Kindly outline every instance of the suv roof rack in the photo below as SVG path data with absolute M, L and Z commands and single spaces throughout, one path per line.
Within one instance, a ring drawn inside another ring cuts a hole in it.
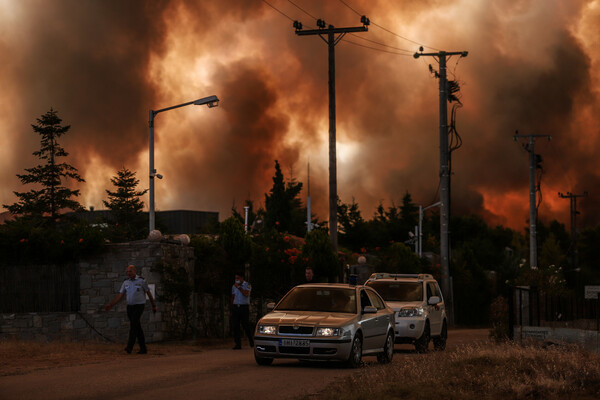
M 386 279 L 395 278 L 393 279 L 402 278 L 416 278 L 420 280 L 431 279 L 434 277 L 430 274 L 403 274 L 381 273 L 373 273 L 369 278 L 368 280 Z

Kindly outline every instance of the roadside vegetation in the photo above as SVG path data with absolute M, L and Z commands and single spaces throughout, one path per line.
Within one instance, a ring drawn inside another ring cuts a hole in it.
M 344 399 L 348 400 L 377 399 L 467 399 L 559 399 L 563 398 L 596 399 L 600 397 L 600 355 L 586 352 L 574 346 L 545 345 L 541 343 L 530 343 L 523 345 L 505 342 L 497 344 L 473 344 L 461 346 L 449 351 L 410 355 L 383 367 L 376 365 L 362 369 L 355 374 L 329 387 L 326 391 L 305 399 L 316 398 L 324 400 Z

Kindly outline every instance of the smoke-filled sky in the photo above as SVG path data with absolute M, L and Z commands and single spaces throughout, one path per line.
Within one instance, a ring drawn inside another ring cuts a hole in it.
M 307 183 L 307 165 L 310 161 L 312 209 L 322 221 L 328 219 L 328 118 L 327 45 L 317 36 L 296 36 L 290 18 L 302 21 L 306 30 L 317 25 L 310 14 L 337 27 L 361 26 L 359 12 L 373 21 L 368 32 L 346 36 L 336 47 L 338 193 L 343 202 L 357 201 L 365 218 L 370 218 L 378 205 L 399 204 L 407 190 L 416 204 L 426 206 L 438 200 L 439 167 L 438 82 L 429 71 L 429 63 L 437 70 L 437 62 L 431 57 L 412 58 L 422 43 L 427 51 L 469 51 L 468 57 L 448 60 L 449 79 L 460 82 L 463 108 L 458 111 L 456 126 L 464 145 L 453 153 L 452 213 L 479 213 L 489 222 L 520 229 L 526 226 L 529 208 L 528 153 L 511 139 L 515 132 L 552 135 L 552 141 L 538 139 L 535 150 L 544 157 L 540 217 L 569 223 L 569 200 L 559 198 L 557 192 L 591 193 L 578 201 L 580 227 L 600 223 L 600 175 L 597 158 L 600 147 L 600 74 L 600 8 L 600 0 L 344 0 L 268 0 L 281 14 L 261 0 L 184 1 L 0 0 L 0 78 L 3 86 L 0 92 L 0 173 L 2 205 L 14 202 L 13 190 L 24 191 L 15 175 L 39 162 L 31 153 L 39 148 L 39 139 L 30 126 L 52 107 L 72 130 L 60 142 L 70 154 L 68 160 L 88 182 L 80 185 L 82 205 L 101 209 L 111 179 L 122 166 L 138 172 L 142 189 L 148 186 L 148 112 L 215 94 L 222 100 L 217 108 L 190 106 L 158 114 L 155 121 L 155 166 L 165 179 L 156 181 L 156 204 L 158 210 L 179 209 L 218 211 L 222 220 L 230 215 L 232 204 L 239 209 L 248 198 L 260 206 L 271 186 L 275 159 L 279 160 L 285 177 Z

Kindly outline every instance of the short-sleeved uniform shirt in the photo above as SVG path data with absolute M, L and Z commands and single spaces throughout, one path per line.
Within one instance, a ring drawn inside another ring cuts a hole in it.
M 123 283 L 121 287 L 119 292 L 126 295 L 126 299 L 127 305 L 137 305 L 146 303 L 146 293 L 149 289 L 147 284 L 144 279 L 136 275 L 134 279 L 126 279 Z
M 247 297 L 243 295 L 241 291 L 233 285 L 232 288 L 232 295 L 234 295 L 234 299 L 233 304 L 240 305 L 249 305 L 249 298 L 250 296 Z M 251 291 L 251 286 L 249 282 L 244 281 L 241 285 L 241 289 Z

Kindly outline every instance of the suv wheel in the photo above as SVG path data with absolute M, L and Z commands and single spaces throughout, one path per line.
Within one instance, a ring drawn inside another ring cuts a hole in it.
M 357 368 L 361 365 L 362 357 L 362 340 L 359 333 L 357 333 L 353 340 L 351 349 L 349 357 L 346 363 L 348 367 L 353 368 Z
M 415 342 L 415 347 L 417 352 L 420 353 L 424 353 L 428 351 L 429 344 L 430 340 L 430 328 L 429 321 L 426 321 L 425 326 L 423 333 L 420 338 L 418 338 Z
M 273 362 L 273 358 L 267 358 L 259 357 L 255 356 L 256 363 L 259 365 L 264 366 L 268 366 L 272 364 Z
M 379 363 L 384 364 L 390 363 L 392 361 L 394 350 L 394 340 L 392 332 L 389 332 L 386 338 L 385 344 L 383 352 L 377 355 L 377 359 Z
M 442 351 L 445 350 L 446 346 L 447 338 L 447 330 L 446 321 L 443 322 L 442 330 L 439 337 L 437 337 L 433 338 L 434 349 L 438 351 Z

